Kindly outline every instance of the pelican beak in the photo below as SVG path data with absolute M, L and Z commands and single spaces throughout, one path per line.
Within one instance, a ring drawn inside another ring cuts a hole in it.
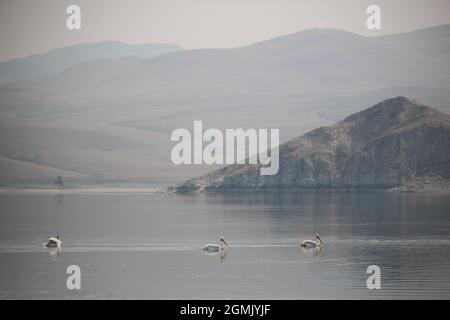
M 224 239 L 221 240 L 225 243 L 225 245 L 228 247 L 230 247 Z

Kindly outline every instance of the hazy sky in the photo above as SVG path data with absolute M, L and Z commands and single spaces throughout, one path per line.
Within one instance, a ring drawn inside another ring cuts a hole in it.
M 76 43 L 109 40 L 117 40 L 130 43 L 159 42 L 169 42 L 176 43 L 187 49 L 210 47 L 231 47 L 243 45 L 310 28 L 319 27 L 336 28 L 370 36 L 389 33 L 405 32 L 426 27 L 450 23 L 450 0 L 444 0 L 126 0 L 0 0 L 0 60 L 7 59 L 45 52 L 55 48 Z M 371 4 L 378 4 L 382 10 L 382 31 L 369 31 L 366 27 L 366 7 Z M 82 12 L 82 30 L 72 32 L 66 28 L 66 7 L 71 4 L 80 5 Z

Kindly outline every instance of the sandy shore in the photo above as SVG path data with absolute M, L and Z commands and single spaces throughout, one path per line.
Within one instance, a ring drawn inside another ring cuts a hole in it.
M 126 188 L 122 187 L 84 187 L 72 188 L 69 187 L 65 188 L 0 188 L 0 195 L 28 194 L 112 194 L 141 194 L 160 193 L 164 192 L 164 189 L 158 188 L 137 188 L 130 187 Z

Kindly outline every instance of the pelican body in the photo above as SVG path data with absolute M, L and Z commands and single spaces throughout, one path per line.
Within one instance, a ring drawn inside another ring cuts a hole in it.
M 316 232 L 315 239 L 316 240 L 306 240 L 302 241 L 300 245 L 303 247 L 313 248 L 314 247 L 319 247 L 323 246 L 323 243 L 321 239 L 319 234 L 317 233 Z
M 223 244 L 225 244 L 228 248 L 229 246 L 223 237 L 220 237 L 219 242 L 221 244 L 207 244 L 201 248 L 203 249 L 201 250 L 210 251 L 223 251 L 224 249 Z
M 62 242 L 58 234 L 56 237 L 52 237 L 48 239 L 44 246 L 49 247 L 55 248 L 56 247 L 58 248 L 62 246 Z

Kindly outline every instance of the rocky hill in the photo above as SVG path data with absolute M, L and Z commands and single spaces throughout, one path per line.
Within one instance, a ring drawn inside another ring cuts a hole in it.
M 386 100 L 370 108 L 354 114 L 334 125 L 313 130 L 280 146 L 280 168 L 278 174 L 271 176 L 259 175 L 259 165 L 231 165 L 198 178 L 193 179 L 171 189 L 176 192 L 191 192 L 262 191 L 266 190 L 285 191 L 302 190 L 306 191 L 353 190 L 372 190 L 414 192 L 450 192 L 450 114 L 440 111 L 404 97 L 399 97 Z

